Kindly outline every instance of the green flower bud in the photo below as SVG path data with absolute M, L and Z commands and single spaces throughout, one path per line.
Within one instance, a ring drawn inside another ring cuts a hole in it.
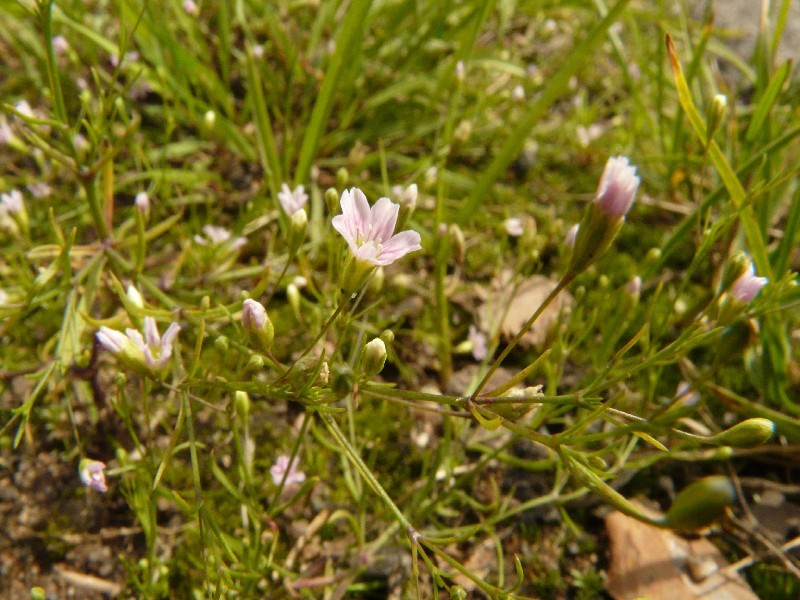
M 141 294 L 135 286 L 129 285 L 126 291 L 126 295 L 128 300 L 130 301 L 132 305 L 138 308 L 144 308 L 144 303 L 143 298 Z
M 381 372 L 385 364 L 387 353 L 385 344 L 383 340 L 379 338 L 375 338 L 365 345 L 362 356 L 362 367 L 367 378 L 371 378 Z
M 255 372 L 263 370 L 265 364 L 264 359 L 261 355 L 253 354 L 248 360 L 247 366 L 247 370 L 251 372 Z
M 695 482 L 683 489 L 678 495 L 664 518 L 664 523 L 667 527 L 684 530 L 694 530 L 706 526 L 724 514 L 725 508 L 734 504 L 737 496 L 733 485 L 727 477 L 717 475 L 706 477 Z
M 300 293 L 298 287 L 293 283 L 288 283 L 286 290 L 287 299 L 297 319 L 300 320 L 301 318 L 300 305 Z
M 30 589 L 31 594 L 31 600 L 46 600 L 46 595 L 45 590 L 41 587 L 37 586 Z
M 719 289 L 719 294 L 731 288 L 734 282 L 737 280 L 750 269 L 751 262 L 749 257 L 743 252 L 737 252 L 728 262 L 724 268 Z
M 234 395 L 234 409 L 236 416 L 240 418 L 243 421 L 247 421 L 249 413 L 250 405 L 249 395 L 243 391 L 236 391 Z
M 340 212 L 339 194 L 335 188 L 328 188 L 324 194 L 324 198 L 328 213 L 332 215 L 335 215 Z
M 706 120 L 707 124 L 706 143 L 708 144 L 721 125 L 727 112 L 727 97 L 721 93 L 714 96 L 714 97 L 708 108 Z
M 307 228 L 308 220 L 307 214 L 305 209 L 301 208 L 292 214 L 290 221 L 290 226 L 288 238 L 289 255 L 294 255 L 305 240 Z
M 223 335 L 216 338 L 214 341 L 215 348 L 222 354 L 227 354 L 229 347 L 229 341 L 228 337 Z
M 775 424 L 770 420 L 763 418 L 751 418 L 739 423 L 724 431 L 709 438 L 710 441 L 716 444 L 738 448 L 749 448 L 757 446 L 767 442 L 774 435 L 775 429 Z
M 386 329 L 380 334 L 380 338 L 383 340 L 386 345 L 394 343 L 395 336 L 392 330 Z
M 341 189 L 345 188 L 348 183 L 349 179 L 349 173 L 346 167 L 340 167 L 336 173 L 336 184 L 337 188 Z M 337 195 L 337 202 L 338 200 L 338 193 Z

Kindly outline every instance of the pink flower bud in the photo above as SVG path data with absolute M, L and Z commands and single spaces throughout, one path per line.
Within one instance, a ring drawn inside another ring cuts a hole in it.
M 611 157 L 607 162 L 598 187 L 596 201 L 602 212 L 611 218 L 622 218 L 627 214 L 632 204 L 641 179 L 636 174 L 636 167 L 630 165 L 628 157 Z

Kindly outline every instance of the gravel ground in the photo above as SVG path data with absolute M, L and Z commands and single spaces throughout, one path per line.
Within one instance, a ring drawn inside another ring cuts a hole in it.
M 731 46 L 735 47 L 745 57 L 750 56 L 752 52 L 761 14 L 762 4 L 759 0 L 717 0 L 713 3 L 715 18 L 715 22 L 718 27 L 728 30 L 740 39 L 731 41 Z M 778 54 L 779 61 L 792 60 L 795 64 L 800 56 L 800 2 L 791 0 L 790 14 Z M 767 5 L 771 5 L 769 13 L 773 22 L 783 0 L 763 0 Z M 705 3 L 697 3 L 696 14 L 702 14 Z

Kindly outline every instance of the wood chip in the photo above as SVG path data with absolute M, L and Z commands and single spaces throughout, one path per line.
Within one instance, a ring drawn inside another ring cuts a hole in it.
M 670 531 L 653 527 L 614 511 L 606 517 L 606 525 L 610 539 L 611 563 L 608 575 L 607 590 L 617 600 L 632 600 L 638 598 L 648 598 L 656 600 L 759 600 L 738 573 L 722 572 L 727 563 L 717 548 L 705 538 L 687 540 Z

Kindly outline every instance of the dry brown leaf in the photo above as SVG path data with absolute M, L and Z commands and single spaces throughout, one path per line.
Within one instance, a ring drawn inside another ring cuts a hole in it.
M 515 287 L 510 274 L 506 272 L 500 275 L 493 284 L 494 288 L 478 312 L 482 331 L 495 331 L 501 318 L 499 330 L 504 339 L 510 339 L 518 332 L 556 286 L 555 282 L 541 275 L 535 275 L 523 280 Z M 567 313 L 573 302 L 573 298 L 566 290 L 561 292 L 536 321 L 533 326 L 523 337 L 520 343 L 524 346 L 539 346 L 545 341 L 548 333 L 562 315 Z
M 607 590 L 617 600 L 632 600 L 638 598 L 647 598 L 655 600 L 758 600 L 756 596 L 738 573 L 721 570 L 728 565 L 718 549 L 706 539 L 687 540 L 670 531 L 651 526 L 614 511 L 606 517 L 606 525 L 610 539 L 611 563 L 608 575 Z

